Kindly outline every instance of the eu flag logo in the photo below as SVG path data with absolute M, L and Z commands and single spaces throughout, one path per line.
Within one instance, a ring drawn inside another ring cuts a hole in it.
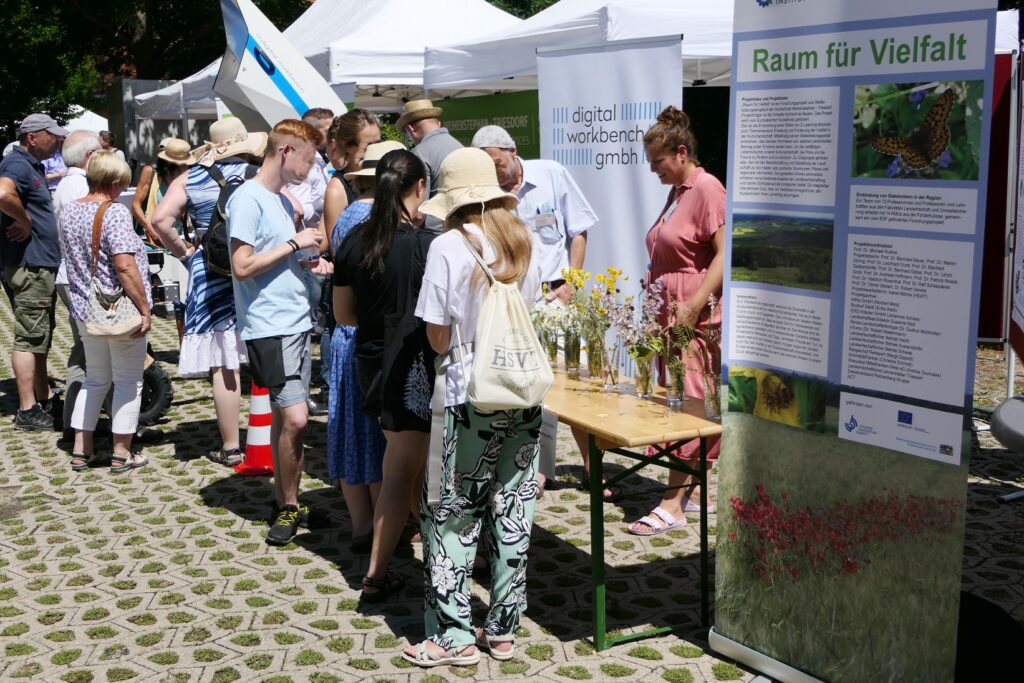
M 900 410 L 898 413 L 898 423 L 902 424 L 911 425 L 913 424 L 913 416 L 912 412 L 908 411 L 904 411 Z

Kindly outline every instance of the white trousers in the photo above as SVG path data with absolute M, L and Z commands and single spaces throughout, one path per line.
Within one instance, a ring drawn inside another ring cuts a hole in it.
M 86 379 L 76 399 L 70 425 L 77 430 L 94 431 L 104 401 L 112 383 L 114 387 L 111 409 L 111 431 L 115 434 L 134 434 L 138 425 L 147 345 L 146 338 L 114 337 L 101 337 L 89 335 L 82 325 L 79 329 L 86 359 Z

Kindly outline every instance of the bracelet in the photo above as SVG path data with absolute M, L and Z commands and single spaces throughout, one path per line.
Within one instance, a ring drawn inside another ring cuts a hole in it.
M 289 239 L 287 242 L 288 245 L 291 246 L 293 253 L 297 252 L 300 248 L 297 242 L 293 239 Z

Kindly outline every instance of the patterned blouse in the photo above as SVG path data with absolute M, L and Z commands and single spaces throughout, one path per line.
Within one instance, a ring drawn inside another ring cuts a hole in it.
M 72 314 L 76 320 L 83 321 L 87 318 L 89 289 L 92 277 L 91 260 L 92 223 L 101 202 L 80 203 L 76 201 L 65 205 L 60 216 L 60 231 L 61 247 L 67 267 Z M 127 207 L 115 201 L 107 210 L 103 219 L 98 260 L 95 273 L 104 291 L 113 292 L 121 285 L 113 263 L 113 255 L 125 253 L 133 254 L 143 283 L 147 299 L 151 304 L 150 288 L 145 286 L 148 281 L 148 260 L 142 240 L 134 231 L 131 213 Z

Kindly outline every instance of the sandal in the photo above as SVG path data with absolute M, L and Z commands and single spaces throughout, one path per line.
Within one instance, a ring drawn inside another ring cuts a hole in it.
M 639 519 L 628 527 L 628 532 L 634 535 L 641 536 L 652 536 L 686 526 L 687 522 L 685 518 L 681 516 L 678 520 L 659 506 L 655 508 L 650 514 Z M 640 526 L 641 524 L 647 527 L 646 529 Z
M 94 460 L 94 454 L 73 453 L 71 457 L 70 464 L 72 471 L 78 472 L 87 469 Z
M 439 652 L 427 649 L 429 641 L 425 640 L 415 646 L 415 655 L 411 655 L 408 651 L 403 650 L 402 655 L 403 659 L 420 667 L 429 668 L 445 665 L 456 666 L 470 666 L 478 663 L 480 659 L 480 651 L 475 649 L 469 654 L 461 654 L 474 645 L 467 645 L 460 648 L 454 648 L 444 649 Z
M 228 450 L 221 448 L 215 451 L 211 451 L 207 454 L 207 458 L 214 463 L 229 467 L 233 467 L 243 462 L 244 456 L 238 447 Z
M 360 602 L 376 604 L 383 602 L 392 595 L 399 593 L 404 586 L 405 578 L 389 570 L 380 579 L 366 576 L 362 579 L 363 590 L 360 595 Z M 367 592 L 365 588 L 369 588 L 376 589 L 372 592 Z
M 143 467 L 149 464 L 148 458 L 140 454 L 133 453 L 128 456 L 112 455 L 110 470 L 113 473 L 121 473 Z
M 487 650 L 492 658 L 497 661 L 506 661 L 511 660 L 514 656 L 514 635 L 494 636 L 490 636 L 482 628 L 477 630 L 476 635 L 476 643 L 478 648 Z M 509 644 L 508 649 L 500 649 L 496 647 L 505 644 Z
M 614 486 L 604 488 L 607 493 L 603 493 L 603 501 L 606 503 L 613 503 L 619 501 L 624 497 L 624 493 L 621 487 Z M 580 475 L 581 487 L 589 493 L 591 485 L 589 471 L 584 469 Z

